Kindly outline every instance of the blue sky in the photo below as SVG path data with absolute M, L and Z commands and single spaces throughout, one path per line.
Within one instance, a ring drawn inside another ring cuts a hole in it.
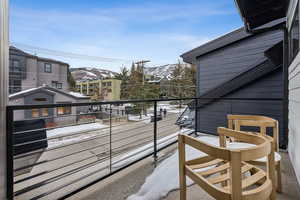
M 233 0 L 217 0 L 213 1 L 203 0 L 101 0 L 30 0 L 10 0 L 10 39 L 12 43 L 22 44 L 60 51 L 93 56 L 122 59 L 125 61 L 103 62 L 86 59 L 72 59 L 68 56 L 50 55 L 38 50 L 33 51 L 39 55 L 59 59 L 70 63 L 72 67 L 83 67 L 88 66 L 99 67 L 118 71 L 122 65 L 130 66 L 131 60 L 147 59 L 151 60 L 150 66 L 177 62 L 181 54 L 208 41 L 242 26 L 242 24 Z

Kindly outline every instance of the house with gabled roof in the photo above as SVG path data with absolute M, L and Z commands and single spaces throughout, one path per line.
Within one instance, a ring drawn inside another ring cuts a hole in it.
M 32 105 L 55 104 L 61 104 L 80 103 L 89 102 L 90 98 L 79 93 L 65 91 L 48 86 L 44 85 L 39 87 L 29 89 L 16 93 L 9 95 L 9 105 Z M 46 122 L 46 126 L 53 126 L 53 124 L 65 124 L 76 123 L 80 118 L 80 113 L 87 113 L 88 109 L 87 107 L 80 107 L 72 106 L 74 107 L 66 106 L 61 106 L 63 107 L 49 108 L 31 109 L 15 111 L 14 120 L 19 121 L 31 119 L 35 119 L 44 118 Z

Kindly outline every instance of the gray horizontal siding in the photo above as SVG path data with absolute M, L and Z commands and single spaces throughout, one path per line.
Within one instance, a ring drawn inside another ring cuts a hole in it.
M 277 70 L 259 80 L 252 83 L 248 85 L 241 90 L 239 90 L 230 95 L 229 96 L 233 98 L 283 98 L 283 91 L 282 72 L 282 68 L 281 68 Z
M 198 93 L 200 95 L 214 88 L 232 78 L 264 58 L 264 51 L 280 41 L 281 41 L 283 36 L 281 31 L 272 31 L 270 32 L 247 38 L 239 42 L 200 57 L 199 57 L 197 61 Z
M 222 126 L 227 127 L 227 122 L 226 118 L 227 114 L 237 114 L 262 115 L 271 117 L 275 119 L 279 120 L 280 132 L 280 143 L 283 144 L 284 139 L 283 135 L 282 110 L 282 101 L 238 101 L 220 100 L 212 103 L 198 110 L 198 131 L 203 132 L 215 134 L 217 133 L 217 127 Z M 225 98 L 282 98 L 283 96 L 282 73 L 282 69 L 280 68 L 256 81 L 243 87 L 232 93 L 225 96 Z
M 289 67 L 289 143 L 288 145 L 290 158 L 293 164 L 297 177 L 298 181 L 300 181 L 300 162 L 299 158 L 300 146 L 300 55 L 298 52 L 298 54 L 292 63 Z

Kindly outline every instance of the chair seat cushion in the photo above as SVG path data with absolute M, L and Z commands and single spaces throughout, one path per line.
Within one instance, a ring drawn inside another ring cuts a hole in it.
M 245 143 L 241 142 L 231 142 L 227 144 L 227 147 L 230 149 L 238 149 L 249 148 L 255 146 L 254 144 Z M 281 160 L 281 155 L 277 152 L 275 152 L 275 160 L 276 162 Z M 263 157 L 258 159 L 255 161 L 266 162 L 267 162 L 267 157 Z

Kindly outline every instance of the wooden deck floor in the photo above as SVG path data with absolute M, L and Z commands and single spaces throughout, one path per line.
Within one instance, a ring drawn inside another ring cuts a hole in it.
M 152 158 L 149 158 L 140 163 L 137 164 L 127 170 L 124 171 L 101 183 L 99 183 L 72 197 L 68 199 L 71 200 L 126 200 L 128 196 L 137 192 L 145 180 L 147 176 L 151 174 L 154 168 L 152 162 Z M 296 177 L 287 153 L 281 153 L 283 159 L 282 162 L 282 170 L 283 192 L 277 196 L 277 200 L 296 200 L 300 199 L 300 187 L 296 180 Z M 192 186 L 188 188 L 188 200 L 214 200 L 209 195 L 196 185 L 192 185 Z M 177 190 L 168 194 L 166 198 L 160 200 L 179 200 L 179 191 Z

